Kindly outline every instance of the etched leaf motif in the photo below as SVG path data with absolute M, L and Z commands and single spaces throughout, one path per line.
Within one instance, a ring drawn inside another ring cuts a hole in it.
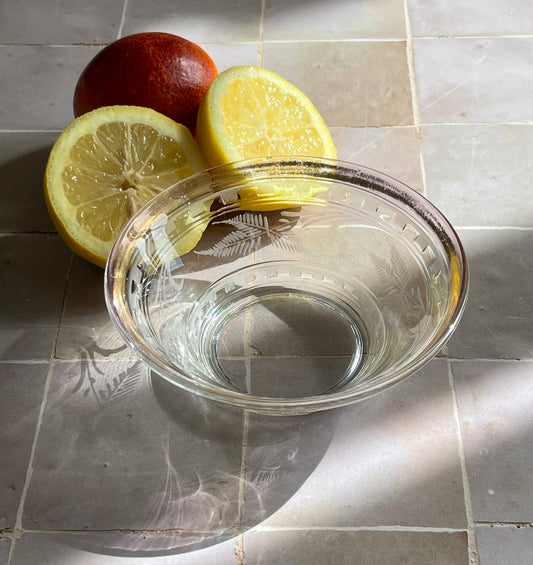
M 414 282 L 405 259 L 400 254 L 395 246 L 390 246 L 390 261 L 370 251 L 370 256 L 380 282 L 386 295 L 389 295 L 391 300 L 397 300 L 399 297 L 405 308 L 410 308 L 422 315 L 425 309 L 420 286 Z
M 298 251 L 298 247 L 283 233 L 292 227 L 293 223 L 285 221 L 271 228 L 267 215 L 245 212 L 234 217 L 217 222 L 212 225 L 223 224 L 231 226 L 235 229 L 224 237 L 210 248 L 202 251 L 196 251 L 197 254 L 218 257 L 243 256 L 256 250 L 263 244 L 265 239 L 274 245 L 284 250 Z

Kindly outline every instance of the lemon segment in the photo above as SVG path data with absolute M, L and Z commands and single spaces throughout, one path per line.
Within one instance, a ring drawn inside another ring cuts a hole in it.
M 48 210 L 58 232 L 73 251 L 99 266 L 105 266 L 111 248 L 119 232 L 135 212 L 155 196 L 180 180 L 204 169 L 205 163 L 198 146 L 187 128 L 151 109 L 133 106 L 111 106 L 100 108 L 79 117 L 63 131 L 52 148 L 44 175 L 44 193 Z M 187 235 L 176 252 L 183 254 L 191 250 L 200 239 L 206 225 L 201 225 Z M 185 216 L 182 223 L 185 230 L 188 220 Z
M 336 158 L 337 152 L 330 133 L 318 111 L 307 96 L 299 89 L 277 74 L 264 68 L 252 66 L 235 66 L 220 73 L 211 84 L 199 108 L 196 132 L 196 137 L 209 165 L 214 166 L 251 158 L 288 156 Z M 312 187 L 304 191 L 294 184 L 281 182 L 259 187 L 250 186 L 239 192 L 240 207 L 250 210 L 269 210 L 295 206 L 313 194 Z

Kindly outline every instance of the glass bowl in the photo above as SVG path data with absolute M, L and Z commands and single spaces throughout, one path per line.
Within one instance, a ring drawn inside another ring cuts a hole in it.
M 110 315 L 125 340 L 154 371 L 171 382 L 201 396 L 258 412 L 293 415 L 342 406 L 375 395 L 410 375 L 437 354 L 456 327 L 465 303 L 469 275 L 460 239 L 444 216 L 419 193 L 383 174 L 349 163 L 318 159 L 280 158 L 236 163 L 201 172 L 167 189 L 141 209 L 124 228 L 111 251 L 105 274 L 105 296 Z

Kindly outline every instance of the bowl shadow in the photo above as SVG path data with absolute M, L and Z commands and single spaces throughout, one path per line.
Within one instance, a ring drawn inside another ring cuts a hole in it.
M 143 517 L 136 529 L 119 529 L 82 532 L 65 532 L 58 534 L 56 540 L 65 545 L 98 554 L 127 557 L 167 556 L 199 550 L 232 539 L 265 520 L 293 496 L 317 466 L 327 450 L 334 432 L 338 411 L 282 418 L 251 413 L 193 395 L 151 372 L 148 377 L 149 389 L 158 408 L 168 423 L 167 430 L 151 430 L 155 438 L 160 433 L 161 455 L 154 464 L 164 480 L 159 487 L 143 493 L 137 489 L 136 514 Z M 123 508 L 109 508 L 111 514 L 121 514 L 129 507 L 127 502 Z

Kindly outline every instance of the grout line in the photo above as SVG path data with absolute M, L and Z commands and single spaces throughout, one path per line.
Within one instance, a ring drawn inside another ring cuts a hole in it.
M 95 43 L 73 42 L 71 43 L 54 44 L 52 43 L 0 43 L 0 47 L 37 47 L 56 48 L 75 47 L 79 46 L 86 47 L 90 47 L 101 48 L 107 45 L 107 43 Z
M 128 3 L 128 0 L 124 0 L 124 3 L 122 11 L 121 18 L 116 38 L 117 39 L 121 38 L 125 21 L 125 17 Z
M 60 134 L 63 130 L 59 129 L 0 129 L 0 133 L 52 133 L 56 133 Z
M 8 565 L 10 564 L 15 550 L 17 539 L 21 537 L 23 532 L 22 525 L 22 518 L 24 506 L 31 481 L 33 473 L 33 466 L 37 443 L 44 417 L 44 413 L 47 402 L 54 366 L 53 360 L 51 359 L 43 393 L 43 397 L 40 408 L 33 440 L 24 484 L 16 516 L 15 524 L 10 552 L 8 560 Z
M 468 531 L 464 528 L 426 527 L 420 526 L 404 526 L 398 525 L 376 526 L 308 526 L 294 527 L 288 526 L 284 527 L 264 526 L 259 525 L 254 527 L 254 532 L 301 531 L 328 531 L 351 532 L 365 532 L 369 531 L 386 532 L 407 532 L 430 533 L 463 533 Z
M 244 409 L 243 416 L 243 425 L 242 444 L 240 474 L 238 501 L 238 513 L 239 533 L 236 537 L 234 553 L 235 551 L 235 565 L 244 565 L 244 557 L 245 553 L 244 548 L 244 529 L 242 525 L 242 513 L 246 498 L 246 466 L 249 423 L 249 412 Z
M 532 362 L 533 358 L 461 358 L 447 357 L 446 360 L 456 363 L 459 362 L 479 362 L 477 361 L 485 362 L 502 363 L 500 362 L 512 364 L 513 363 Z M 438 359 L 445 359 L 443 358 L 437 358 Z
M 401 43 L 405 42 L 405 38 L 399 37 L 397 38 L 332 38 L 330 39 L 326 38 L 312 39 L 308 38 L 304 39 L 277 39 L 265 40 L 265 43 L 272 44 L 300 44 L 311 43 L 315 44 L 320 43 L 333 43 L 337 44 L 360 43 Z
M 486 521 L 475 521 L 474 524 L 479 527 L 502 528 L 506 528 L 513 527 L 517 529 L 525 528 L 523 529 L 533 528 L 533 522 L 504 522 L 500 521 L 496 522 Z
M 261 12 L 259 30 L 259 66 L 261 67 L 263 66 L 264 52 L 264 20 L 266 5 L 266 0 L 261 0 Z
M 48 359 L 0 359 L 0 365 L 5 364 L 14 364 L 33 365 L 46 364 L 51 361 Z
M 404 8 L 404 14 L 406 33 L 406 50 L 408 70 L 410 87 L 413 117 L 413 122 L 416 134 L 420 142 L 419 157 L 419 161 L 422 185 L 422 194 L 427 197 L 427 190 L 426 173 L 422 147 L 422 133 L 421 128 L 420 113 L 417 94 L 414 56 L 413 39 L 409 12 L 407 0 L 404 0 L 403 4 Z
M 528 231 L 533 230 L 533 226 L 492 226 L 488 225 L 486 226 L 455 226 L 455 230 L 468 230 L 472 231 L 477 230 L 491 230 L 495 231 L 502 230 Z
M 0 237 L 11 237 L 15 236 L 34 237 L 42 237 L 57 236 L 59 232 L 55 231 L 2 231 L 0 233 Z
M 422 35 L 418 36 L 416 35 L 412 37 L 418 40 L 431 40 L 454 39 L 514 39 L 533 38 L 533 35 L 529 34 L 498 34 L 490 35 L 492 34 L 482 35 L 484 34 L 476 35 L 470 35 L 466 34 L 462 35 L 448 35 L 432 35 L 426 36 Z
M 442 362 L 447 361 L 458 363 L 480 362 L 491 363 L 505 363 L 509 364 L 516 363 L 529 363 L 533 362 L 533 358 L 526 357 L 522 358 L 515 358 L 497 357 L 493 358 L 481 357 L 462 358 L 460 357 L 442 357 L 436 356 L 434 359 Z M 24 359 L 0 359 L 0 365 L 5 364 L 45 364 L 50 362 L 50 359 Z M 99 363 L 103 364 L 108 363 L 112 364 L 118 361 L 137 361 L 137 358 L 126 357 L 104 358 L 99 359 Z M 302 356 L 292 355 L 288 355 L 266 356 L 258 355 L 252 357 L 255 359 L 267 359 L 273 357 L 284 359 L 300 358 Z M 62 363 L 66 364 L 80 361 L 81 357 L 62 357 L 54 359 L 56 363 Z M 304 357 L 311 359 L 318 358 L 346 358 L 350 355 L 334 355 L 309 355 Z M 247 357 L 243 356 L 226 356 L 222 359 L 237 361 L 246 361 Z
M 457 395 L 452 367 L 450 361 L 447 361 L 449 386 L 451 391 L 454 416 L 459 447 L 459 454 L 463 483 L 465 508 L 467 523 L 468 552 L 470 565 L 479 565 L 479 555 L 478 555 L 472 504 L 471 498 L 470 485 L 466 465 L 466 461 L 461 426 Z
M 467 530 L 463 528 L 424 526 L 379 525 L 357 526 L 279 526 L 257 525 L 253 527 L 253 532 L 277 532 L 300 531 L 324 531 L 357 532 L 361 531 L 394 532 L 435 533 L 465 533 Z M 114 532 L 121 533 L 135 533 L 139 534 L 144 533 L 169 533 L 198 532 L 198 530 L 178 528 L 146 529 L 113 528 L 95 529 L 58 529 L 48 530 L 27 528 L 24 533 L 38 534 L 43 535 L 60 535 L 66 533 L 80 535 Z M 490 527 L 495 526 L 505 527 L 506 523 L 496 523 L 484 522 L 479 525 Z M 211 533 L 219 533 L 219 530 L 208 530 L 199 531 Z M 531 527 L 530 523 L 519 523 L 519 526 L 526 527 Z M 231 532 L 236 531 L 232 529 Z
M 400 43 L 405 41 L 405 38 L 399 37 L 361 37 L 357 38 L 327 38 L 313 39 L 309 38 L 305 39 L 278 39 L 266 40 L 266 43 Z M 517 34 L 481 35 L 434 35 L 424 36 L 412 35 L 413 39 L 422 41 L 460 39 L 474 40 L 487 39 L 533 39 L 533 34 Z M 88 42 L 54 43 L 39 43 L 23 42 L 21 43 L 0 43 L 0 47 L 69 47 L 74 46 L 97 47 L 101 48 L 107 46 L 109 42 L 86 43 Z M 231 44 L 254 43 L 251 41 L 201 41 L 201 43 L 222 44 Z M 118 39 L 122 33 L 128 0 L 125 0 L 117 37 Z
M 71 254 L 70 262 L 66 271 L 63 298 L 57 322 L 56 330 L 49 362 L 49 367 L 43 393 L 43 397 L 40 408 L 30 454 L 25 480 L 20 499 L 17 511 L 12 541 L 8 561 L 8 565 L 10 564 L 15 550 L 17 539 L 22 536 L 23 531 L 22 526 L 22 519 L 25 502 L 33 474 L 33 466 L 39 435 L 44 418 L 44 414 L 47 403 L 51 380 L 55 365 L 54 358 L 62 319 L 64 312 L 67 293 L 74 259 L 74 255 Z
M 426 127 L 453 126 L 479 126 L 483 127 L 484 126 L 488 127 L 495 126 L 529 126 L 533 125 L 533 121 L 518 121 L 496 122 L 482 122 L 467 121 L 463 122 L 421 122 L 421 126 Z
M 66 306 L 66 302 L 68 293 L 71 283 L 71 276 L 73 268 L 74 262 L 74 254 L 71 254 L 70 260 L 65 277 L 65 281 L 63 297 L 57 325 L 56 335 L 53 343 L 52 354 L 52 359 L 56 359 L 57 347 L 58 340 L 59 338 L 60 330 L 64 315 Z
M 519 121 L 497 122 L 426 122 L 420 121 L 419 127 L 459 126 L 466 127 L 516 126 L 533 126 L 533 121 Z M 412 124 L 408 124 L 404 122 L 396 124 L 365 125 L 343 126 L 331 126 L 330 129 L 406 129 L 416 127 Z M 0 129 L 0 134 L 23 133 L 55 133 L 59 134 L 64 130 L 60 129 Z M 260 42 L 260 54 L 262 59 L 262 45 Z

